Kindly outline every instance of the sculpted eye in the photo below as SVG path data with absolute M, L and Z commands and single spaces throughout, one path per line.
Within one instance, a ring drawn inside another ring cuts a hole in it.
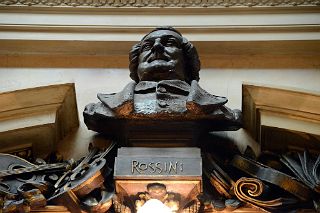
M 173 47 L 174 46 L 178 47 L 179 45 L 177 41 L 173 38 L 169 38 L 169 39 L 165 41 L 164 45 L 168 47 Z
M 147 51 L 151 49 L 152 47 L 152 46 L 151 42 L 144 42 L 141 47 L 141 51 L 144 52 L 142 51 Z

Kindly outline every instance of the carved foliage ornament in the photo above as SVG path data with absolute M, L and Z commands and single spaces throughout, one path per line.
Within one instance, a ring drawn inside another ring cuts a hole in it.
M 320 194 L 320 176 L 319 171 L 320 159 L 320 155 L 315 158 L 314 156 L 310 156 L 310 154 L 306 151 L 303 152 L 305 153 L 289 153 L 285 155 L 282 156 L 281 161 L 282 162 L 292 171 L 297 178 L 311 189 L 317 193 Z
M 38 6 L 66 6 L 75 7 L 79 6 L 84 7 L 144 7 L 208 7 L 216 8 L 225 7 L 270 7 L 274 6 L 278 7 L 295 6 L 313 6 L 320 5 L 320 0 L 297 0 L 293 1 L 283 0 L 262 0 L 264 1 L 256 0 L 157 0 L 159 1 L 153 0 L 1 0 L 0 5 L 4 6 L 7 5 L 11 5 Z

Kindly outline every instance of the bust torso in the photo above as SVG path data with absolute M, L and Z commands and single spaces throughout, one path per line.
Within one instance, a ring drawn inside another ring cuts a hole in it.
M 187 112 L 186 104 L 187 100 L 190 90 L 190 85 L 183 81 L 179 80 L 164 80 L 159 82 L 149 81 L 142 81 L 137 84 L 134 90 L 134 113 L 140 114 L 169 113 L 183 113 Z

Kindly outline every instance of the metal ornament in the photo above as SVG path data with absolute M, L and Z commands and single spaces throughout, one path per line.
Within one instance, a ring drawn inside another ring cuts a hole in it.
M 260 163 L 240 156 L 241 155 L 236 155 L 231 162 L 232 165 L 255 178 L 257 178 L 261 180 L 275 185 L 290 193 L 298 198 L 303 201 L 308 201 L 311 197 L 312 193 L 306 186 L 295 179 L 295 178 Z
M 294 174 L 297 178 L 305 184 L 312 190 L 317 193 L 320 193 L 320 167 L 319 169 L 320 161 L 320 155 L 319 155 L 315 158 L 311 156 L 310 155 L 307 151 L 304 151 L 303 154 L 297 152 L 292 154 L 288 154 L 282 155 L 281 162 L 285 164 Z
M 297 200 L 292 198 L 279 198 L 270 200 L 266 200 L 264 197 L 266 185 L 260 180 L 255 178 L 249 178 L 243 177 L 236 181 L 236 182 L 234 186 L 234 193 L 237 197 L 239 200 L 252 204 L 256 206 L 270 209 L 273 208 L 286 206 L 297 203 Z

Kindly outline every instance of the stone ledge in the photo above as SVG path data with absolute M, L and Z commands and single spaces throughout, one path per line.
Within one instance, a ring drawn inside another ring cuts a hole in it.
M 304 134 L 308 137 L 313 137 L 318 138 L 320 135 L 320 95 L 310 92 L 297 91 L 285 89 L 274 88 L 262 86 L 243 84 L 242 89 L 242 107 L 244 124 L 244 128 L 248 130 L 255 140 L 261 143 L 262 149 L 271 149 L 274 144 L 279 138 L 273 138 L 273 141 L 264 141 L 265 136 L 269 133 L 264 131 L 271 128 L 276 128 L 284 132 L 295 132 L 298 134 Z M 285 144 L 290 143 L 290 137 L 282 138 L 281 144 Z M 302 148 L 308 147 L 308 144 L 297 144 Z M 316 144 L 317 148 L 320 146 L 320 144 Z
M 56 144 L 70 132 L 79 125 L 76 100 L 74 84 L 62 84 L 60 85 L 56 85 L 19 90 L 0 94 L 0 147 L 1 145 L 0 152 L 14 153 L 20 150 L 24 151 L 31 150 L 35 157 L 44 157 L 56 149 Z
M 82 68 L 128 68 L 129 61 L 128 57 L 128 53 L 130 49 L 135 42 L 81 41 L 58 41 L 6 40 L 0 40 L 0 67 L 37 67 L 41 68 L 45 67 Z M 200 56 L 202 68 L 285 68 L 299 68 L 316 69 L 320 67 L 320 41 L 210 41 L 196 41 L 192 42 L 196 47 Z

